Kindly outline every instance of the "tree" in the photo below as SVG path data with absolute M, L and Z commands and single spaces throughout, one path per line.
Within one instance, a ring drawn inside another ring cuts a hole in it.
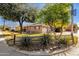
M 43 23 L 44 23 L 50 26 L 51 30 L 51 32 L 52 30 L 55 35 L 56 40 L 57 38 L 58 40 L 60 36 L 61 37 L 63 30 L 62 30 L 64 25 L 68 23 L 69 23 L 70 15 L 70 6 L 71 8 L 70 4 L 63 4 L 59 3 L 61 4 L 49 4 L 45 6 L 45 8 L 40 11 L 39 17 L 41 17 Z M 58 38 L 56 36 L 55 29 L 58 25 L 56 24 L 60 23 L 61 31 L 60 35 L 59 36 Z
M 6 18 L 9 14 L 11 9 L 12 9 L 11 5 L 12 6 L 11 4 L 7 4 L 1 3 L 0 6 L 0 16 L 3 16 L 4 20 L 3 23 L 4 21 L 3 30 L 5 27 L 5 16 Z
M 30 22 L 34 22 L 36 13 L 36 10 L 33 6 L 33 8 L 28 4 L 13 4 L 9 3 L 11 4 L 2 4 L 0 5 L 4 8 L 2 9 L 1 10 L 5 9 L 4 10 L 5 12 L 2 11 L 1 13 L 1 17 L 2 15 L 5 19 L 14 21 L 18 21 L 20 26 L 20 33 L 22 33 L 22 27 L 23 29 L 22 25 L 23 27 L 23 22 L 25 21 Z M 6 13 L 6 14 L 5 15 L 5 13 Z

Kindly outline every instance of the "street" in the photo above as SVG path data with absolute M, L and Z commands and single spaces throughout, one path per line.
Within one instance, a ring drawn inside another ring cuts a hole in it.
M 23 54 L 18 52 L 13 48 L 8 46 L 5 41 L 5 38 L 0 38 L 0 56 L 26 56 Z M 2 31 L 0 31 L 0 36 L 2 33 Z

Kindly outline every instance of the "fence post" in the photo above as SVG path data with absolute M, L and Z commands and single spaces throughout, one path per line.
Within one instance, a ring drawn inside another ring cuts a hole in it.
M 15 33 L 13 38 L 14 40 L 13 44 L 14 43 L 15 46 L 15 41 L 16 37 Z

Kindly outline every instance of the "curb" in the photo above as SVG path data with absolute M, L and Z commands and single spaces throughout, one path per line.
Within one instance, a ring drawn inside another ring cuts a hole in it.
M 47 52 L 43 51 L 27 51 L 16 49 L 16 51 L 22 53 L 26 55 L 28 54 L 30 56 L 50 56 Z
M 31 56 L 51 56 L 65 52 L 72 48 L 72 46 L 68 47 L 62 50 L 61 49 L 53 52 L 51 53 L 48 52 L 50 51 L 27 51 L 16 49 L 16 51 L 27 55 L 27 54 Z

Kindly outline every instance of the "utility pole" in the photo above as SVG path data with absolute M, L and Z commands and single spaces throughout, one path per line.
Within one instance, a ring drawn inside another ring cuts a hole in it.
M 73 28 L 74 30 L 73 25 L 74 25 L 73 22 L 74 18 L 72 17 L 76 15 L 76 8 L 75 10 L 73 4 L 71 4 L 71 37 L 74 44 L 74 34 L 73 36 L 74 31 Z

